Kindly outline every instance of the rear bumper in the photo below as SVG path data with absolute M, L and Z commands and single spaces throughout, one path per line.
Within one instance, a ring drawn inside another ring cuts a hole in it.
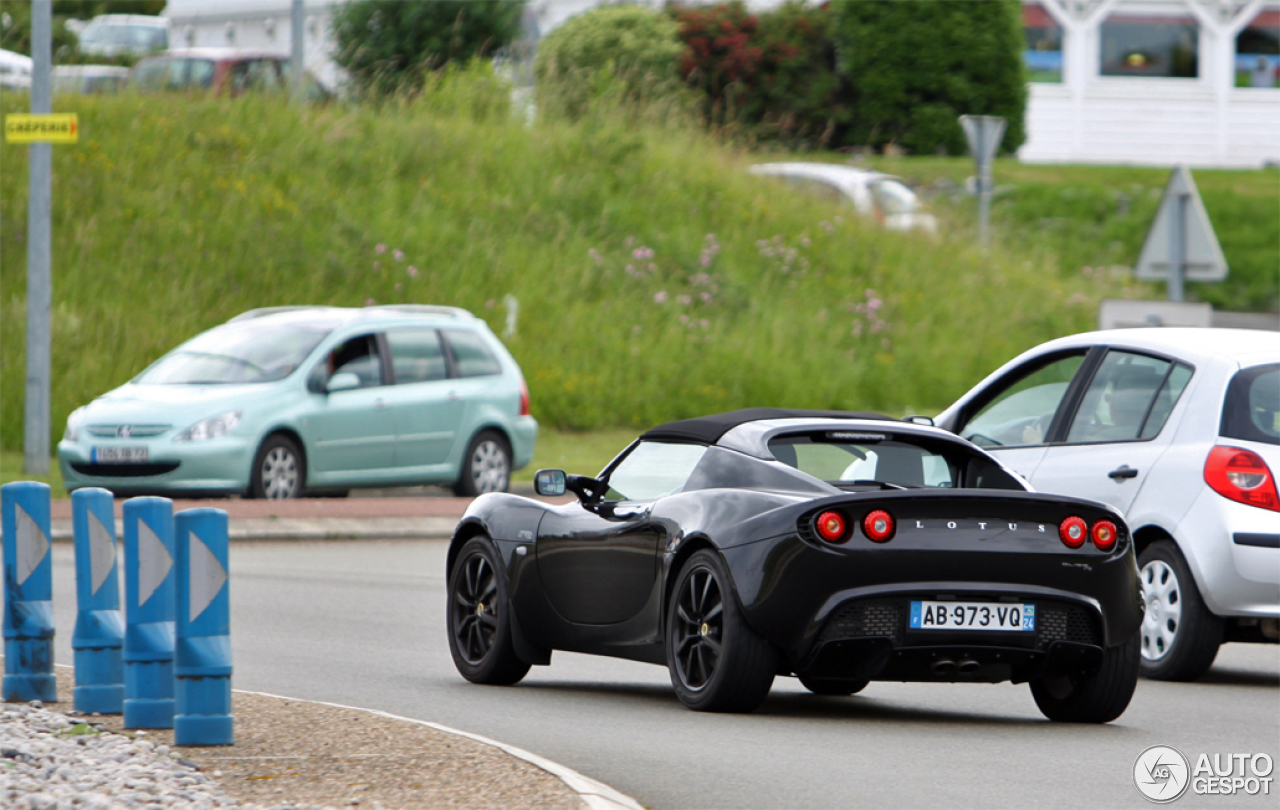
M 1214 613 L 1221 616 L 1280 617 L 1280 532 L 1280 514 L 1257 507 L 1231 501 L 1205 487 L 1174 533 L 1190 564 L 1207 607 Z

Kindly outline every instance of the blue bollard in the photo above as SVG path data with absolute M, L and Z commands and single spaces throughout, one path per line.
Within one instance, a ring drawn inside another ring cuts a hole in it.
M 123 724 L 125 728 L 172 728 L 174 707 L 174 676 L 173 671 L 175 602 L 172 501 L 157 497 L 140 497 L 127 500 L 123 508 L 125 550 L 126 626 L 123 652 L 125 691 Z
M 37 482 L 17 482 L 0 486 L 0 510 L 4 540 L 3 546 L 5 598 L 3 624 L 5 672 L 0 690 L 0 700 L 57 702 L 57 691 L 53 665 L 53 638 L 55 633 L 52 596 L 52 566 L 50 550 L 50 486 Z
M 177 640 L 175 667 L 177 681 L 174 741 L 177 745 L 229 745 L 233 743 L 233 721 L 231 707 L 231 687 L 232 663 L 229 631 L 228 538 L 228 516 L 226 511 L 212 508 L 197 508 L 179 512 L 174 520 L 177 554 Z
M 74 651 L 75 669 L 74 706 L 77 711 L 118 714 L 122 712 L 125 695 L 122 650 L 125 626 L 121 610 L 112 493 L 102 488 L 84 488 L 71 493 L 76 567 L 77 619 L 71 643 Z

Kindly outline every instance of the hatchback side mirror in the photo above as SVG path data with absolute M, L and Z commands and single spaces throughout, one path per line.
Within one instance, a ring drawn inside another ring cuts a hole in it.
M 341 372 L 332 376 L 329 380 L 326 387 L 326 391 L 330 393 L 341 391 L 356 389 L 360 387 L 360 379 L 356 374 L 348 372 Z
M 535 491 L 538 495 L 550 497 L 563 496 L 566 491 L 566 475 L 564 471 L 559 469 L 542 469 L 535 474 Z

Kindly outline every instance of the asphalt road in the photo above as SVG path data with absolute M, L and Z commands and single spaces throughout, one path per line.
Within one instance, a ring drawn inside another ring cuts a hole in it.
M 762 710 L 744 717 L 687 712 L 673 696 L 665 668 L 559 652 L 516 687 L 480 687 L 461 680 L 450 661 L 444 630 L 444 541 L 234 543 L 231 566 L 235 687 L 373 708 L 442 723 L 524 747 L 610 784 L 652 808 L 1059 807 L 1150 807 L 1131 782 L 1135 759 L 1147 746 L 1175 745 L 1194 762 L 1200 753 L 1266 753 L 1280 762 L 1280 646 L 1226 645 L 1211 672 L 1196 685 L 1142 681 L 1126 715 L 1106 726 L 1067 726 L 1044 721 L 1025 686 L 873 683 L 857 697 L 823 698 L 808 694 L 792 679 L 779 678 Z M 54 550 L 59 662 L 71 662 L 69 642 L 74 621 L 73 572 L 69 543 Z M 1276 807 L 1274 782 L 1271 796 L 1183 796 L 1176 807 Z

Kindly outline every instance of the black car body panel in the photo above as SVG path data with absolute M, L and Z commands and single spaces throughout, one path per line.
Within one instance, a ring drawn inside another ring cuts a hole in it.
M 1142 607 L 1132 540 L 1118 511 L 1096 502 L 1011 489 L 841 486 L 822 480 L 772 458 L 765 444 L 754 453 L 732 448 L 745 435 L 731 426 L 713 439 L 678 492 L 646 501 L 592 500 L 553 504 L 508 494 L 490 494 L 475 500 L 456 531 L 448 565 L 464 542 L 485 533 L 496 542 L 508 582 L 517 652 L 529 663 L 546 663 L 552 650 L 576 651 L 665 664 L 663 615 L 681 563 L 699 548 L 714 548 L 726 564 L 736 600 L 753 629 L 779 649 L 782 673 L 821 677 L 908 680 L 1015 681 L 1097 669 L 1104 649 L 1124 644 L 1141 626 Z M 907 625 L 911 601 L 1000 605 L 1035 604 L 1035 631 L 913 630 Z M 836 509 L 855 527 L 872 511 L 887 511 L 897 524 L 889 542 L 874 542 L 856 527 L 840 542 L 826 542 L 815 533 L 815 515 Z M 984 465 L 989 458 L 983 451 L 940 430 L 861 416 L 858 425 L 891 432 L 903 440 L 952 443 Z M 1116 526 L 1117 542 L 1104 552 L 1090 542 L 1069 549 L 1059 537 L 1059 524 L 1076 516 L 1090 526 L 1108 520 Z M 770 411 L 762 436 L 830 430 L 835 416 Z M 680 423 L 682 430 L 666 435 L 652 431 L 641 440 L 701 443 Z M 1006 471 L 981 468 L 987 479 L 1021 487 Z M 605 484 L 625 453 L 600 475 Z M 943 659 L 961 663 L 958 668 L 934 668 Z

